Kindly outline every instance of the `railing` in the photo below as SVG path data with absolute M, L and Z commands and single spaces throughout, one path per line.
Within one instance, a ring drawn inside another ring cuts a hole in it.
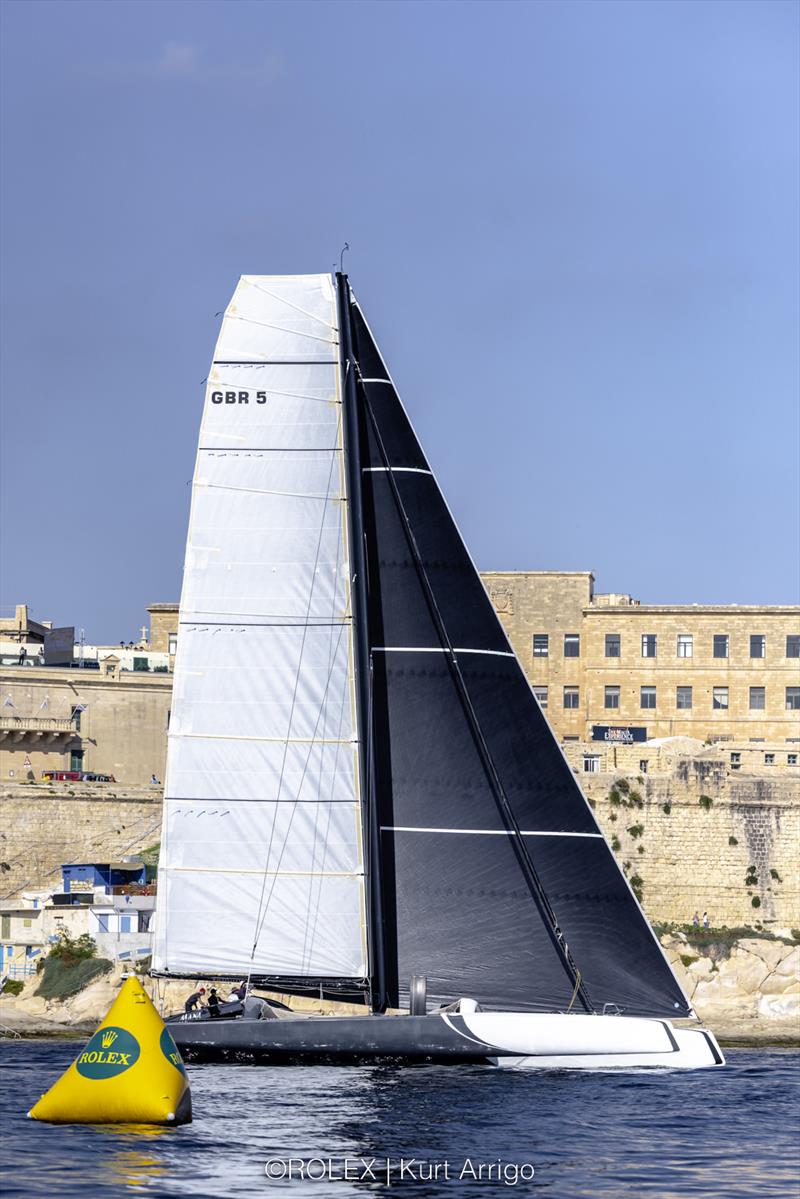
M 31 731 L 54 732 L 76 732 L 74 726 L 70 718 L 10 716 L 5 715 L 0 718 L 0 731 Z
M 146 883 L 144 884 L 134 884 L 116 885 L 109 888 L 108 892 L 113 895 L 128 896 L 151 896 L 156 894 L 156 883 Z
M 7 967 L 7 974 L 9 978 L 14 980 L 27 978 L 33 976 L 36 972 L 36 963 L 29 963 L 17 965 L 10 963 Z

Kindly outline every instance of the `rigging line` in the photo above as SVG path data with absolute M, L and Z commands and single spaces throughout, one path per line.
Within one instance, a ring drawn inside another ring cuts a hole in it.
M 571 1010 L 578 994 L 581 982 L 581 971 L 577 969 L 575 985 L 570 1001 L 565 1012 L 569 1013 Z
M 323 879 L 326 875 L 325 869 L 329 845 L 329 835 L 334 805 L 337 801 L 333 799 L 336 782 L 340 745 L 337 744 L 334 756 L 334 762 L 331 774 L 331 785 L 326 824 L 323 836 L 323 845 L 322 858 L 316 876 L 318 880 L 317 897 L 313 912 L 313 926 L 312 922 L 312 909 L 313 877 L 315 873 L 317 833 L 318 827 L 315 822 L 312 856 L 312 881 L 309 888 L 309 898 L 303 947 L 301 955 L 301 965 L 308 968 L 313 951 L 321 907 Z M 351 873 L 353 877 L 363 878 L 363 869 Z M 344 703 L 340 708 L 340 728 L 344 715 Z M 348 806 L 353 806 L 351 801 Z
M 309 886 L 308 903 L 304 932 L 304 941 L 300 960 L 304 967 L 306 962 L 306 953 L 313 895 L 313 883 Z M 342 555 L 342 522 L 340 518 L 337 529 L 336 562 L 340 562 Z M 316 861 L 318 834 L 318 823 L 315 819 L 311 866 L 313 872 Z M 318 777 L 318 802 L 321 802 L 324 755 L 324 749 L 322 752 Z M 328 667 L 329 673 L 333 668 L 334 656 L 333 631 L 329 639 L 329 649 Z M 323 845 L 326 849 L 333 807 L 328 807 L 328 817 Z M 344 703 L 340 703 L 339 712 L 339 726 L 336 735 L 341 736 L 344 711 Z M 331 799 L 335 788 L 337 762 L 335 758 L 331 787 Z M 317 902 L 317 911 L 321 900 L 322 882 L 320 878 Z M 327 710 L 322 727 L 327 728 Z M 340 490 L 344 488 L 340 471 Z M 324 702 L 327 709 L 327 694 Z M 335 606 L 336 597 L 334 593 L 333 600 Z M 323 870 L 325 853 L 323 852 Z M 338 759 L 338 746 L 336 751 Z M 309 947 L 309 958 L 311 952 Z
M 312 878 L 309 888 L 303 946 L 300 959 L 301 965 L 306 968 L 313 952 L 314 942 L 322 898 L 323 879 L 328 848 L 328 840 L 332 816 L 340 747 L 337 743 L 334 755 L 326 824 L 322 842 L 322 860 L 320 865 L 313 931 L 310 936 L 314 886 Z M 318 821 L 315 820 L 312 849 L 311 872 L 313 876 L 316 864 L 317 846 L 319 830 Z M 321 756 L 318 784 L 318 804 L 322 804 L 322 789 L 324 753 L 324 749 Z M 333 642 L 333 633 L 331 632 L 329 647 L 329 671 L 333 669 L 336 651 Z M 341 702 L 339 706 L 339 725 L 336 735 L 341 738 L 346 703 Z M 342 524 L 340 520 L 337 538 L 337 562 L 341 554 L 342 544 Z
M 305 777 L 311 758 L 312 749 L 309 749 L 298 786 L 287 826 L 287 834 L 281 849 L 275 874 L 260 923 L 257 938 L 260 937 L 268 912 L 277 877 L 277 869 L 279 869 L 286 846 L 294 817 L 299 801 L 299 797 Z M 335 662 L 345 625 L 341 625 L 337 637 L 337 643 L 335 648 L 333 662 Z M 323 699 L 323 704 L 325 703 L 331 680 L 333 676 L 333 666 L 332 664 L 326 683 Z M 314 731 L 316 733 L 322 714 L 322 707 L 318 713 Z
M 334 338 L 326 338 L 308 333 L 290 329 L 271 323 L 235 314 L 229 314 L 227 319 L 236 320 L 266 328 L 286 334 L 290 336 L 296 336 L 321 342 L 328 345 L 337 345 L 338 341 Z
M 291 732 L 308 629 L 307 623 L 303 630 L 287 728 L 287 736 L 284 746 L 278 783 L 277 797 L 279 801 L 282 788 L 288 754 L 289 736 Z M 325 528 L 324 510 L 320 524 L 314 566 L 306 611 L 306 622 L 310 615 L 317 578 L 316 570 L 319 561 Z M 251 968 L 253 963 L 261 928 L 263 926 L 262 911 L 266 886 L 266 872 L 263 879 L 256 918 L 254 939 L 251 954 Z M 269 866 L 276 824 L 278 808 L 276 803 L 266 854 L 264 867 L 265 871 Z M 330 490 L 336 456 L 331 454 L 327 489 Z M 341 408 L 337 425 L 341 426 Z M 337 428 L 337 442 L 341 434 Z M 326 684 L 326 690 L 330 682 L 330 677 Z
M 195 486 L 200 488 L 230 491 L 242 493 L 275 496 L 313 500 L 320 500 L 332 503 L 340 503 L 344 501 L 344 496 L 316 493 L 298 493 L 287 491 L 247 487 L 207 482 L 203 480 L 195 480 Z
M 316 321 L 324 326 L 334 332 L 338 332 L 337 326 L 313 313 L 310 312 L 282 296 L 252 281 L 252 277 L 245 276 L 244 280 L 248 285 L 293 309 L 312 320 Z
M 319 872 L 320 878 L 313 916 L 313 926 L 311 922 L 312 894 L 313 883 L 309 890 L 309 903 L 301 962 L 306 965 L 306 942 L 308 946 L 308 961 L 313 951 L 322 901 L 322 876 L 325 872 L 325 868 L 329 846 L 329 833 L 332 817 L 335 791 L 341 745 L 339 739 L 334 752 L 334 760 L 331 776 L 330 795 L 328 801 L 328 813 L 323 842 L 323 853 Z M 344 699 L 349 697 L 349 685 L 346 685 L 345 697 L 340 705 L 338 736 L 341 740 L 346 709 Z M 345 517 L 339 525 L 337 552 L 343 551 L 343 537 L 345 529 Z M 313 850 L 312 865 L 316 859 L 316 848 L 317 826 L 315 823 L 315 837 Z M 348 651 L 348 680 L 349 678 L 350 655 Z M 348 608 L 352 595 L 348 592 Z M 323 778 L 320 773 L 320 789 Z
M 278 858 L 278 862 L 273 872 L 273 879 L 269 894 L 263 907 L 263 917 L 260 909 L 259 916 L 260 921 L 251 957 L 254 953 L 266 919 L 277 879 L 280 869 L 281 862 L 285 852 L 288 841 L 288 837 L 299 802 L 299 796 L 303 785 L 310 761 L 314 742 L 312 742 L 312 748 L 308 751 L 296 792 L 296 798 L 292 803 L 292 807 L 286 827 L 286 834 Z M 333 673 L 332 670 L 326 682 L 325 693 L 327 693 Z M 317 717 L 317 721 L 315 727 L 315 733 L 320 722 L 322 713 L 321 707 Z M 342 628 L 339 633 L 338 642 L 341 641 Z M 269 869 L 269 858 L 266 863 L 265 870 Z M 276 818 L 278 809 L 276 803 L 276 809 L 275 816 Z M 316 742 L 316 744 L 321 744 L 325 742 Z M 272 823 L 274 829 L 275 818 Z
M 499 775 L 461 672 L 460 665 L 445 625 L 393 472 L 388 471 L 387 475 L 410 550 L 432 615 L 442 642 L 450 651 L 446 659 L 449 665 L 489 783 L 497 803 L 507 822 L 517 835 L 511 842 L 546 929 L 568 975 L 575 984 L 578 972 L 547 895 L 542 886 Z M 380 429 L 366 390 L 362 386 L 364 408 L 370 422 L 384 465 L 389 466 L 389 460 Z M 585 1010 L 590 1013 L 594 1010 L 582 983 L 578 979 L 578 993 Z

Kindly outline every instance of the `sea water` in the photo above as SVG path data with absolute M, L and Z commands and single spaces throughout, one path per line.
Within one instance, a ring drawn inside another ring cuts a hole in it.
M 389 1193 L 415 1199 L 430 1196 L 473 1196 L 483 1199 L 540 1192 L 554 1199 L 672 1197 L 788 1199 L 798 1194 L 800 1055 L 786 1050 L 729 1050 L 726 1069 L 691 1072 L 530 1072 L 475 1066 L 366 1067 L 312 1067 L 190 1066 L 195 1118 L 191 1125 L 170 1129 L 111 1126 L 49 1126 L 26 1119 L 26 1111 L 72 1060 L 80 1044 L 74 1041 L 10 1040 L 0 1043 L 0 1124 L 4 1154 L 1 1185 L 4 1196 L 78 1197 L 147 1196 L 344 1196 Z

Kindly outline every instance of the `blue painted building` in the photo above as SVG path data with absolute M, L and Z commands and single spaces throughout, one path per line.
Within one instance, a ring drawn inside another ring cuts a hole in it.
M 114 862 L 62 864 L 63 894 L 79 896 L 92 893 L 99 889 L 111 894 L 113 888 L 146 883 L 146 865 L 140 861 L 118 861 Z

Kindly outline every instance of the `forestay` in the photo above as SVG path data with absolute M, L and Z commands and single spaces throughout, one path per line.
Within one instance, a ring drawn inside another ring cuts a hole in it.
M 166 781 L 153 970 L 163 973 L 308 979 L 363 979 L 367 969 L 358 773 L 336 305 L 331 277 L 243 277 L 227 309 L 208 381 L 194 480 L 179 622 Z

